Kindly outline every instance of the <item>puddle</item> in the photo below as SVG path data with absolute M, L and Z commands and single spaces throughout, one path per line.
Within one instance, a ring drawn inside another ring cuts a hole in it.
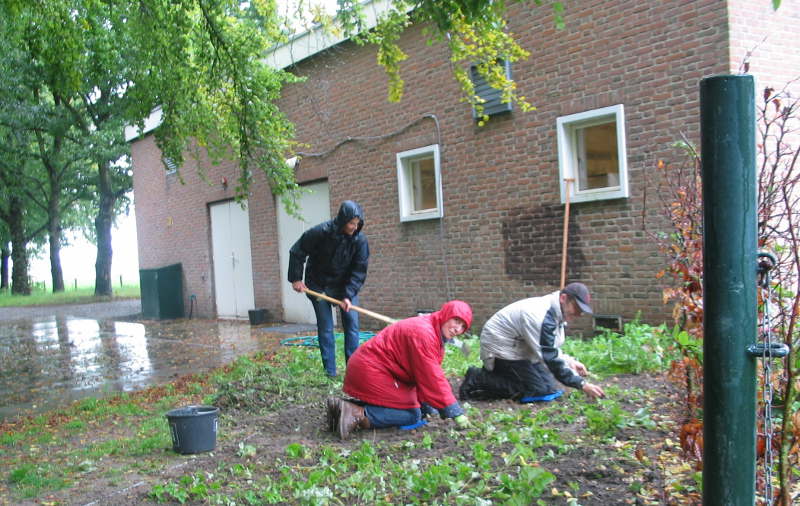
M 276 347 L 287 334 L 249 326 L 249 322 L 204 320 L 180 320 L 135 322 L 91 319 L 66 315 L 0 322 L 0 420 L 9 419 L 24 412 L 36 412 L 64 405 L 81 398 L 135 390 L 168 382 L 182 375 L 207 371 L 228 363 L 240 355 Z

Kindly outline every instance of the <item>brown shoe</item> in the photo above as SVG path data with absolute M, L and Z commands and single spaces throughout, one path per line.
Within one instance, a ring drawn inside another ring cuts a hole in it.
M 348 401 L 340 400 L 340 411 L 338 423 L 339 435 L 342 440 L 348 439 L 352 432 L 360 428 L 370 426 L 365 416 L 364 408 Z
M 341 406 L 340 407 L 341 399 L 334 397 L 328 397 L 326 400 L 326 419 L 328 431 L 337 433 Z

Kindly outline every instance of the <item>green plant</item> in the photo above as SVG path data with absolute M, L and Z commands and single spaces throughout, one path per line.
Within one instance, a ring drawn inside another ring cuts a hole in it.
M 599 437 L 613 437 L 624 424 L 626 414 L 616 401 L 608 399 L 598 401 L 597 405 L 586 404 L 583 413 L 586 418 L 587 426 L 590 433 Z
M 699 363 L 702 363 L 703 359 L 703 340 L 682 329 L 678 325 L 674 325 L 672 332 L 672 338 L 682 354 L 695 360 Z
M 666 370 L 672 356 L 668 347 L 670 342 L 665 333 L 665 326 L 654 327 L 636 320 L 624 324 L 623 334 L 606 329 L 599 335 L 587 340 L 567 340 L 563 347 L 565 352 L 581 360 L 591 372 L 603 375 L 612 374 L 653 372 Z
M 363 31 L 365 12 L 358 4 L 347 2 L 349 9 L 340 9 L 335 17 L 323 15 L 314 17 L 330 30 L 352 36 L 354 41 L 361 44 L 368 43 L 377 45 L 377 61 L 385 70 L 389 83 L 389 101 L 399 101 L 403 94 L 403 80 L 400 75 L 400 63 L 408 57 L 397 42 L 406 27 L 413 23 L 425 27 L 429 44 L 444 41 L 449 49 L 454 76 L 461 88 L 464 100 L 475 108 L 480 118 L 479 124 L 483 125 L 487 118 L 483 113 L 483 100 L 477 96 L 465 63 L 476 63 L 478 72 L 492 87 L 501 91 L 503 101 L 516 102 L 523 111 L 533 110 L 526 97 L 519 94 L 515 82 L 498 69 L 496 62 L 500 60 L 517 61 L 527 58 L 529 53 L 518 44 L 507 28 L 507 1 L 471 1 L 439 2 L 431 0 L 413 2 L 393 2 L 391 10 L 379 17 L 377 26 L 373 30 Z M 551 9 L 555 28 L 564 27 L 562 2 L 552 2 Z
M 32 418 L 3 440 L 9 444 L 0 448 L 0 463 L 7 469 L 28 468 L 17 474 L 18 483 L 9 483 L 14 494 L 44 500 L 59 479 L 69 486 L 105 476 L 108 468 L 119 470 L 113 481 L 121 486 L 131 472 L 151 477 L 150 500 L 169 503 L 238 504 L 392 504 L 548 504 L 538 490 L 551 478 L 547 466 L 557 467 L 590 444 L 603 459 L 606 451 L 617 451 L 609 438 L 587 437 L 587 430 L 562 430 L 586 423 L 585 406 L 596 410 L 589 415 L 602 421 L 624 397 L 642 407 L 613 421 L 617 431 L 630 427 L 646 429 L 652 425 L 648 409 L 651 392 L 635 388 L 605 387 L 608 399 L 592 405 L 578 392 L 570 392 L 556 402 L 530 405 L 463 403 L 474 427 L 468 431 L 450 430 L 449 422 L 436 420 L 418 432 L 396 438 L 364 437 L 347 443 L 309 436 L 276 449 L 248 444 L 251 427 L 240 427 L 241 420 L 273 417 L 289 403 L 321 417 L 323 410 L 321 400 L 337 387 L 320 378 L 318 352 L 284 346 L 275 355 L 257 354 L 242 358 L 210 374 L 142 393 L 83 401 L 75 407 L 50 415 Z M 184 404 L 200 384 L 210 396 L 233 381 L 274 390 L 269 405 L 246 404 L 224 410 L 220 420 L 222 441 L 228 450 L 210 474 L 191 471 L 176 479 L 156 478 L 166 469 L 185 459 L 165 450 L 171 446 L 164 414 L 172 406 Z M 25 475 L 51 481 L 33 489 L 21 479 Z M 466 364 L 457 348 L 452 350 L 455 368 Z M 688 474 L 675 480 L 680 485 L 695 487 Z M 63 467 L 48 466 L 45 458 L 64 463 Z M 47 434 L 48 443 L 37 447 L 36 440 Z M 477 340 L 469 340 L 477 351 Z
M 246 444 L 244 442 L 240 442 L 238 448 L 237 455 L 241 458 L 246 458 L 255 457 L 257 450 L 254 445 Z M 287 449 L 287 455 L 288 453 L 288 447 Z
M 475 443 L 472 447 L 473 457 L 475 464 L 478 469 L 489 470 L 492 462 L 493 456 L 488 450 L 487 452 L 485 445 L 481 443 Z
M 286 448 L 286 454 L 289 458 L 296 459 L 300 459 L 307 458 L 309 452 L 307 448 L 301 444 L 297 443 L 290 443 Z
M 0 445 L 7 446 L 12 446 L 16 445 L 19 441 L 23 440 L 26 436 L 24 433 L 18 432 L 8 432 L 0 434 Z
M 796 478 L 793 473 L 800 461 L 795 450 L 800 440 L 800 425 L 793 420 L 798 416 L 794 401 L 800 398 L 796 382 L 800 374 L 800 361 L 795 351 L 800 345 L 800 310 L 800 292 L 794 290 L 800 278 L 800 242 L 798 238 L 798 216 L 796 211 L 800 206 L 799 147 L 796 134 L 800 118 L 800 100 L 790 92 L 789 85 L 781 91 L 766 86 L 756 107 L 757 121 L 757 198 L 758 248 L 770 252 L 774 257 L 769 283 L 760 280 L 771 289 L 758 293 L 759 312 L 763 317 L 766 305 L 771 305 L 771 318 L 760 330 L 771 331 L 773 342 L 787 344 L 791 352 L 782 361 L 778 361 L 769 378 L 760 370 L 759 385 L 772 385 L 777 397 L 782 399 L 786 410 L 775 428 L 776 437 L 780 442 L 778 456 L 779 485 L 776 499 L 788 504 L 792 502 L 791 494 Z M 656 277 L 668 277 L 673 282 L 664 291 L 665 299 L 675 303 L 674 316 L 678 331 L 672 332 L 682 355 L 673 366 L 672 377 L 684 384 L 688 421 L 681 431 L 695 430 L 701 416 L 703 317 L 703 234 L 701 162 L 699 154 L 686 140 L 676 144 L 684 153 L 685 162 L 672 165 L 659 160 L 657 166 L 658 181 L 653 185 L 660 200 L 660 212 L 673 226 L 670 234 L 654 234 L 667 260 L 667 268 L 658 273 Z M 754 269 L 765 265 L 753 258 Z
M 153 486 L 149 495 L 160 502 L 166 502 L 173 499 L 182 504 L 189 500 L 198 501 L 202 501 L 208 499 L 213 491 L 219 490 L 222 486 L 219 482 L 213 481 L 211 477 L 203 473 L 194 473 L 194 474 L 182 476 L 177 482 L 169 482 L 165 484 L 158 484 Z
M 520 469 L 519 474 L 515 476 L 504 474 L 500 476 L 500 488 L 493 497 L 503 500 L 504 504 L 521 505 L 527 505 L 540 496 L 546 489 L 556 478 L 552 473 L 538 466 L 525 466 Z
M 176 483 L 172 482 L 165 484 L 160 484 L 154 485 L 149 495 L 159 502 L 166 502 L 172 500 L 174 500 L 183 505 L 189 498 L 189 492 Z
M 467 350 L 469 350 L 469 355 L 465 356 L 462 349 L 454 345 L 449 345 L 445 346 L 445 356 L 442 365 L 443 369 L 447 375 L 463 376 L 469 366 L 480 366 L 481 362 L 479 357 L 480 343 L 479 337 L 473 334 L 467 334 L 459 337 Z
M 631 427 L 642 427 L 649 430 L 653 430 L 657 427 L 657 423 L 653 419 L 648 407 L 642 407 L 632 414 L 630 414 L 625 423 L 626 426 Z
M 275 409 L 287 404 L 303 402 L 307 388 L 315 388 L 324 387 L 333 392 L 337 391 L 336 385 L 329 382 L 319 374 L 319 353 L 309 347 L 288 347 L 282 350 L 284 354 L 281 368 L 277 368 L 258 358 L 241 357 L 234 362 L 228 372 L 214 375 L 213 380 L 217 392 L 209 398 L 209 403 L 221 407 L 257 411 Z M 339 339 L 337 346 L 343 345 Z
M 77 431 L 85 428 L 86 427 L 85 423 L 81 420 L 73 420 L 66 423 L 65 426 L 66 429 L 75 430 Z

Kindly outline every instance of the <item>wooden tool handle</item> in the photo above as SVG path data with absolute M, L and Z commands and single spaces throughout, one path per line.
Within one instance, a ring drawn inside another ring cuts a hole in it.
M 568 230 L 570 206 L 570 183 L 575 180 L 571 178 L 565 178 L 565 210 L 563 227 L 562 248 L 562 259 L 561 270 L 560 287 L 562 290 L 565 286 L 566 281 L 567 259 Z
M 399 321 L 380 314 L 360 307 L 355 305 L 351 305 L 351 309 L 355 311 L 390 324 Z M 311 295 L 335 304 L 340 305 L 341 301 L 319 292 L 306 288 L 305 292 Z

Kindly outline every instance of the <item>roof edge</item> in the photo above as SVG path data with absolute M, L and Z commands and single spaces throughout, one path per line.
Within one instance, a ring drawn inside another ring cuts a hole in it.
M 331 34 L 320 25 L 317 25 L 310 30 L 294 35 L 285 43 L 275 46 L 267 52 L 266 62 L 275 68 L 284 69 L 296 64 L 305 59 L 323 51 L 348 39 L 349 37 Z M 361 3 L 366 18 L 363 30 L 370 30 L 376 26 L 380 17 L 391 9 L 392 0 L 367 0 Z
M 124 129 L 125 141 L 130 142 L 135 140 L 156 129 L 161 124 L 163 117 L 163 113 L 161 107 L 159 106 L 151 112 L 149 116 L 144 121 L 142 129 L 136 125 L 127 125 Z

